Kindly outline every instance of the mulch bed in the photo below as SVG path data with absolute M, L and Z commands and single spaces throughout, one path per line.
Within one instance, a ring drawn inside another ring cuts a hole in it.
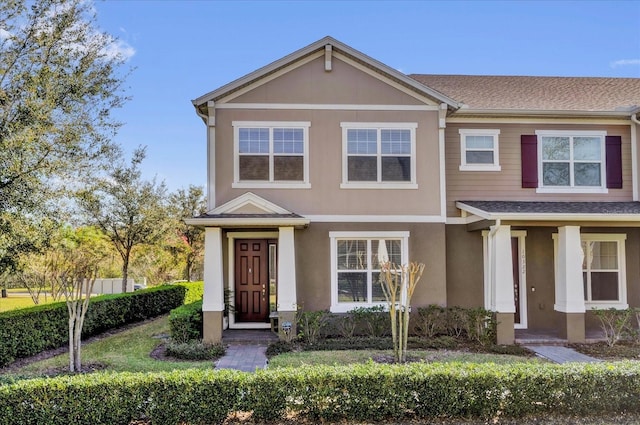
M 570 347 L 581 353 L 603 360 L 615 361 L 616 360 L 640 360 L 640 344 L 627 341 L 621 341 L 612 346 L 608 346 L 605 342 L 600 342 L 589 344 L 571 344 Z

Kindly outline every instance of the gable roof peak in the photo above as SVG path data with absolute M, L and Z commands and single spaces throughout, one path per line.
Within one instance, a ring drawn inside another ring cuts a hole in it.
M 195 99 L 191 101 L 195 107 L 204 106 L 210 101 L 215 101 L 241 88 L 251 84 L 308 56 L 322 49 L 331 44 L 332 48 L 354 60 L 363 64 L 385 77 L 392 79 L 413 90 L 446 105 L 453 110 L 462 106 L 452 98 L 428 86 L 421 83 L 417 80 L 367 55 L 328 35 L 271 63 Z

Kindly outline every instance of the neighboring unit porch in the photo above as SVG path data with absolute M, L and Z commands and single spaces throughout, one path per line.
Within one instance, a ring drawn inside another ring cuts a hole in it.
M 484 307 L 496 312 L 498 324 L 498 344 L 511 344 L 516 340 L 515 329 L 527 329 L 534 332 L 547 331 L 555 333 L 557 338 L 570 343 L 585 342 L 590 331 L 598 327 L 590 310 L 612 308 L 623 309 L 640 304 L 640 271 L 638 267 L 638 254 L 640 250 L 640 202 L 591 202 L 587 203 L 551 202 L 461 201 L 456 204 L 464 212 L 474 216 L 466 226 L 468 231 L 481 232 L 483 249 L 484 289 Z

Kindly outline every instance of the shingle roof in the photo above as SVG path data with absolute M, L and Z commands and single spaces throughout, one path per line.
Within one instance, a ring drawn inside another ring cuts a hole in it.
M 468 106 L 468 108 L 481 110 L 492 109 L 505 110 L 503 109 L 554 111 L 628 111 L 640 105 L 640 78 L 571 77 L 504 76 L 444 75 L 411 74 L 410 77 L 435 90 Z
M 640 202 L 544 202 L 522 201 L 458 201 L 460 203 L 490 214 L 499 214 L 503 213 L 514 214 L 580 214 L 585 215 L 594 214 L 601 215 L 605 214 L 614 215 L 628 215 L 637 214 L 640 220 Z

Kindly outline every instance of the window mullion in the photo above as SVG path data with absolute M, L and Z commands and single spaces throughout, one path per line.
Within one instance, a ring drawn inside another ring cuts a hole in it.
M 379 128 L 377 129 L 376 130 L 376 140 L 377 150 L 376 154 L 377 158 L 377 181 L 378 183 L 382 182 L 382 159 L 381 136 L 381 129 Z

